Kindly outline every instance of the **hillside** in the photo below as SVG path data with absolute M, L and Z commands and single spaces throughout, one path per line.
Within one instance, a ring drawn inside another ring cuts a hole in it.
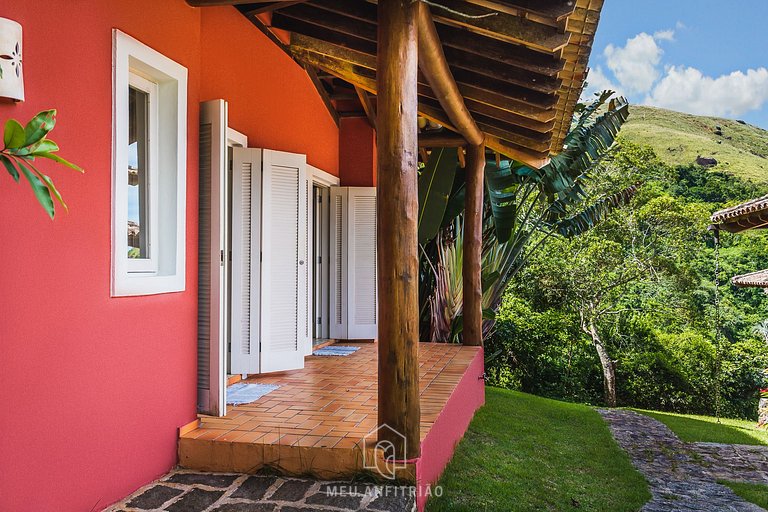
M 713 169 L 729 172 L 736 176 L 762 183 L 768 183 L 768 131 L 754 126 L 727 119 L 691 115 L 659 108 L 640 106 L 630 106 L 630 119 L 622 129 L 622 136 L 633 142 L 652 146 L 662 160 L 672 165 L 687 165 L 695 162 L 698 156 L 717 159 L 717 164 Z M 720 135 L 716 134 L 718 125 L 721 129 Z

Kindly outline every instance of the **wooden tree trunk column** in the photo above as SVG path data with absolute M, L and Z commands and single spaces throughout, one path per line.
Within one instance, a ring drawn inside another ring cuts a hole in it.
M 417 176 L 418 144 L 417 110 L 418 36 L 416 20 L 418 2 L 411 0 L 380 0 L 378 4 L 377 119 L 378 174 L 377 193 L 378 210 L 377 233 L 379 318 L 378 407 L 379 441 L 392 443 L 396 460 L 412 460 L 420 455 L 420 413 L 418 373 L 418 242 L 417 229 L 418 207 Z
M 482 328 L 482 288 L 481 277 L 482 271 L 483 205 L 485 154 L 485 146 L 481 144 L 467 147 L 466 172 L 466 197 L 464 221 L 463 260 L 463 344 L 468 345 L 483 345 Z

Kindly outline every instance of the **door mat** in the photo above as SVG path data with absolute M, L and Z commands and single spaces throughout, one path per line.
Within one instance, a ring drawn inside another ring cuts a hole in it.
M 343 346 L 331 345 L 314 351 L 312 355 L 319 356 L 347 356 L 355 352 L 360 349 L 360 347 L 352 346 Z
M 227 405 L 239 405 L 254 402 L 279 387 L 279 385 L 267 384 L 259 384 L 237 383 L 227 388 Z

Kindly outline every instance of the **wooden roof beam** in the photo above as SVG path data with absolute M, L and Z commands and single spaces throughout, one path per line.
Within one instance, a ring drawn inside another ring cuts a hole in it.
M 467 145 L 467 141 L 460 135 L 449 131 L 441 131 L 443 132 L 429 133 L 423 133 L 419 134 L 418 145 L 422 148 L 453 147 L 463 147 Z
M 438 36 L 435 27 L 429 7 L 424 2 L 419 2 L 417 15 L 419 42 L 419 67 L 437 96 L 438 100 L 454 126 L 470 145 L 477 146 L 483 144 L 484 136 L 475 122 L 466 106 L 448 65 Z
M 495 82 L 491 83 L 475 84 L 458 81 L 458 87 L 460 92 L 467 101 L 481 103 L 496 109 L 502 109 L 512 113 L 532 120 L 534 124 L 538 123 L 539 127 L 554 120 L 557 112 L 549 104 L 535 105 L 507 95 L 494 88 Z M 291 36 L 290 52 L 295 58 L 314 65 L 314 61 L 329 58 L 336 61 L 345 62 L 354 67 L 375 71 L 375 56 L 364 52 L 348 48 L 293 32 Z M 437 95 L 433 92 L 424 79 L 419 89 L 422 94 L 438 99 Z M 509 91 L 510 87 L 505 88 Z
M 354 86 L 355 91 L 364 111 L 369 123 L 374 130 L 376 129 L 376 113 L 375 108 L 371 99 L 368 92 L 358 86 Z

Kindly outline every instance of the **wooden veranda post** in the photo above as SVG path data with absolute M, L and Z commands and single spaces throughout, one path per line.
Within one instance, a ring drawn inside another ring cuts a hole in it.
M 420 455 L 420 417 L 418 359 L 418 238 L 417 234 L 418 200 L 417 181 L 418 135 L 417 116 L 418 32 L 416 19 L 418 4 L 417 0 L 379 0 L 378 5 L 377 103 L 377 122 L 378 172 L 377 195 L 378 206 L 377 237 L 379 304 L 378 410 L 379 440 L 392 443 L 396 457 L 411 461 Z
M 481 281 L 482 269 L 483 222 L 483 201 L 485 157 L 485 144 L 467 146 L 466 171 L 466 197 L 464 221 L 463 260 L 463 313 L 464 317 L 463 336 L 463 344 L 468 345 L 483 345 L 482 328 L 482 285 Z

